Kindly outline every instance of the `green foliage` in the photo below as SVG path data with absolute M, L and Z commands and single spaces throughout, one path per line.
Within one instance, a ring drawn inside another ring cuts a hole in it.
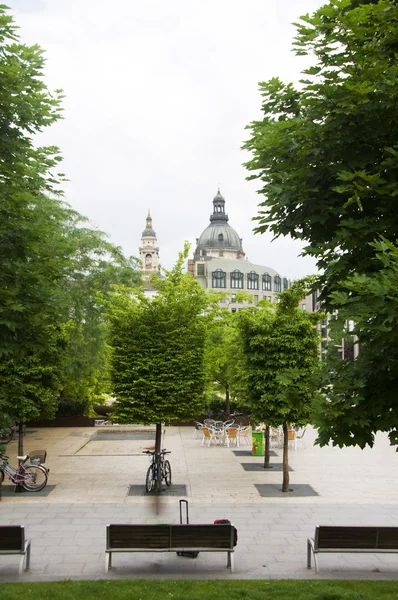
M 64 417 L 85 415 L 88 411 L 89 407 L 89 403 L 87 399 L 76 400 L 67 398 L 61 396 L 60 400 L 58 403 L 56 416 Z
M 319 339 L 315 324 L 322 317 L 318 314 L 306 312 L 296 307 L 308 291 L 313 279 L 307 278 L 293 283 L 290 289 L 283 291 L 279 296 L 279 301 L 275 307 L 265 303 L 258 308 L 247 311 L 241 311 L 237 322 L 242 338 L 242 349 L 245 361 L 245 381 L 253 420 L 265 423 L 276 426 L 292 422 L 302 426 L 310 420 L 313 399 L 316 395 L 317 376 L 319 365 Z
M 397 320 L 394 285 L 395 251 L 376 245 L 398 240 L 396 208 L 398 169 L 398 123 L 397 114 L 398 78 L 397 48 L 398 28 L 398 4 L 392 0 L 367 1 L 333 0 L 299 21 L 294 46 L 296 54 L 314 56 L 314 64 L 306 70 L 299 89 L 276 78 L 261 84 L 263 119 L 249 124 L 251 137 L 243 146 L 253 154 L 246 166 L 252 179 L 258 179 L 263 183 L 259 193 L 264 196 L 258 216 L 257 232 L 271 231 L 276 235 L 288 235 L 306 242 L 305 253 L 316 258 L 320 273 L 321 302 L 328 313 L 338 312 L 338 318 L 333 320 L 323 387 L 328 400 L 319 406 L 320 443 L 372 445 L 376 430 L 389 431 L 391 443 L 398 443 L 396 340 Z M 345 322 L 354 322 L 360 350 L 356 362 L 341 363 L 336 348 L 347 335 Z
M 398 5 L 391 0 L 382 0 L 376 3 L 329 2 L 311 16 L 303 17 L 297 25 L 297 35 L 294 46 L 297 54 L 312 54 L 317 64 L 305 71 L 300 90 L 275 78 L 260 85 L 264 118 L 249 125 L 251 137 L 243 146 L 252 153 L 252 159 L 245 166 L 254 173 L 249 177 L 261 180 L 263 184 L 260 192 L 264 197 L 258 217 L 257 232 L 272 231 L 276 236 L 287 235 L 307 242 L 306 253 L 315 257 L 321 270 L 321 285 L 325 307 L 330 308 L 329 293 L 339 288 L 339 281 L 356 271 L 370 273 L 376 270 L 370 245 L 380 234 L 392 240 L 398 237 L 395 201 L 398 166 L 398 124 L 396 105 L 398 90 L 398 65 L 396 59 L 396 42 L 398 35 Z
M 391 444 L 398 444 L 398 404 L 396 392 L 398 377 L 398 247 L 384 239 L 372 244 L 376 254 L 375 260 L 379 263 L 379 269 L 371 276 L 356 274 L 341 283 L 342 290 L 331 295 L 332 303 L 339 307 L 339 311 L 331 323 L 331 342 L 326 364 L 328 374 L 325 378 L 324 392 L 325 398 L 318 408 L 317 421 L 320 426 L 319 442 L 322 446 L 330 441 L 337 445 L 373 445 L 375 431 L 388 431 Z M 341 360 L 336 347 L 348 335 L 355 336 L 360 349 L 356 361 Z M 355 314 L 355 323 L 348 321 Z
M 124 289 L 114 294 L 112 301 L 107 303 L 111 332 L 113 394 L 117 399 L 116 410 L 113 418 L 119 422 L 158 423 L 169 420 L 189 418 L 203 411 L 205 383 L 204 352 L 207 324 L 212 318 L 211 306 L 212 300 L 189 273 L 183 273 L 183 264 L 188 254 L 189 245 L 186 244 L 174 268 L 165 272 L 165 277 L 155 276 L 151 282 L 158 292 L 150 299 L 142 293 Z
M 85 220 L 62 201 L 60 186 L 64 178 L 56 170 L 62 157 L 57 147 L 36 148 L 34 144 L 35 135 L 61 117 L 61 91 L 49 92 L 43 80 L 43 51 L 37 46 L 28 47 L 19 43 L 16 28 L 5 6 L 0 5 L 0 70 L 2 83 L 0 89 L 0 393 L 0 414 L 7 415 L 10 421 L 25 421 L 33 418 L 54 416 L 60 391 L 78 399 L 106 384 L 108 352 L 106 347 L 102 309 L 96 298 L 97 291 L 108 292 L 114 283 L 138 283 L 139 279 L 136 262 L 124 258 L 120 250 L 107 242 L 103 233 L 83 227 Z

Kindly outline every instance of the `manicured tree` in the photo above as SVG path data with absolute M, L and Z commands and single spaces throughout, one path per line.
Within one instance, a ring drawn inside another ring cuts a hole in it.
M 158 292 L 149 299 L 141 292 L 126 294 L 121 291 L 114 295 L 112 304 L 108 305 L 112 351 L 111 366 L 114 396 L 117 400 L 114 417 L 117 422 L 130 423 L 157 424 L 156 451 L 160 450 L 161 436 L 161 423 L 173 420 L 189 419 L 203 410 L 206 375 L 204 357 L 207 323 L 212 318 L 209 309 L 210 298 L 191 275 L 183 272 L 183 264 L 187 257 L 189 246 L 187 243 L 174 268 L 163 278 L 154 275 L 152 284 Z
M 244 395 L 241 383 L 242 374 L 240 370 L 241 360 L 238 352 L 236 320 L 238 313 L 232 313 L 229 309 L 231 301 L 227 294 L 219 294 L 225 304 L 227 300 L 227 306 L 223 304 L 214 320 L 210 324 L 208 332 L 206 347 L 206 369 L 208 381 L 208 390 L 210 394 L 223 394 L 225 399 L 225 414 L 229 417 L 231 409 L 231 400 L 240 405 L 244 404 Z M 239 291 L 234 298 L 234 302 L 253 301 L 252 295 Z
M 398 238 L 398 221 L 396 217 L 396 195 L 398 175 L 398 116 L 396 99 L 398 95 L 398 66 L 396 58 L 396 42 L 398 35 L 398 4 L 392 0 L 368 1 L 333 0 L 320 8 L 311 16 L 305 15 L 297 26 L 296 53 L 314 57 L 314 64 L 304 72 L 305 76 L 299 89 L 276 78 L 261 84 L 263 119 L 249 124 L 251 137 L 244 146 L 253 154 L 246 166 L 252 177 L 262 181 L 260 209 L 257 232 L 271 231 L 276 235 L 289 235 L 306 243 L 305 253 L 316 258 L 319 269 L 322 306 L 329 313 L 343 309 L 345 320 L 364 324 L 362 306 L 363 294 L 356 289 L 350 290 L 350 297 L 359 294 L 358 302 L 346 303 L 342 282 L 357 275 L 377 279 L 383 263 L 376 259 L 374 243 L 382 237 L 393 242 Z M 377 418 L 379 403 L 386 415 L 389 402 L 391 430 L 397 430 L 398 421 L 393 418 L 397 412 L 396 391 L 398 384 L 398 369 L 394 361 L 383 371 L 378 360 L 373 363 L 364 357 L 355 365 L 342 365 L 343 378 L 333 382 L 336 404 L 338 389 L 341 414 L 339 420 L 322 420 L 320 442 L 331 438 L 337 443 L 370 442 L 378 427 L 386 428 L 386 418 Z M 395 356 L 397 326 L 383 340 L 382 352 L 385 357 Z M 360 349 L 365 348 L 369 338 L 369 326 L 356 329 Z M 383 315 L 388 310 L 390 322 L 395 318 L 394 305 L 383 297 Z M 368 318 L 378 322 L 378 311 Z M 380 375 L 385 372 L 386 376 L 380 388 Z
M 271 306 L 263 300 L 256 309 L 239 312 L 238 326 L 241 333 L 242 346 L 245 362 L 247 392 L 253 418 L 258 422 L 263 422 L 271 426 L 283 426 L 284 437 L 283 458 L 283 477 L 282 492 L 289 492 L 288 447 L 288 426 L 292 423 L 301 427 L 309 422 L 317 384 L 316 377 L 319 367 L 319 338 L 316 324 L 320 318 L 318 314 L 306 312 L 298 308 L 300 300 L 307 295 L 314 278 L 307 278 L 294 282 L 291 287 L 280 294 L 278 304 Z

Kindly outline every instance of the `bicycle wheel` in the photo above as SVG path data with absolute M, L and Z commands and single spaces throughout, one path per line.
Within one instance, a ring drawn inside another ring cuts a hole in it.
M 27 491 L 39 491 L 43 489 L 46 485 L 48 480 L 48 475 L 46 470 L 40 466 L 28 465 L 23 467 L 22 474 L 24 479 L 21 483 L 22 487 Z
M 0 471 L 0 486 L 3 483 L 4 479 L 4 473 L 1 469 Z
M 164 465 L 164 479 L 167 486 L 170 486 L 172 482 L 172 478 L 171 467 L 170 462 L 167 460 L 165 460 Z
M 152 466 L 150 466 L 147 471 L 146 480 L 146 490 L 147 492 L 151 492 L 154 486 L 154 480 L 152 476 Z
M 4 428 L 0 428 L 0 444 L 8 444 L 13 438 L 14 432 L 12 428 L 10 427 L 6 427 Z

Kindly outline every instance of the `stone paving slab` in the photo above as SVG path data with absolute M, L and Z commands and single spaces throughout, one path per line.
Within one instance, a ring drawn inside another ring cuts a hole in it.
M 0 524 L 25 524 L 28 539 L 32 539 L 32 569 L 21 576 L 20 581 L 41 581 L 63 579 L 109 579 L 145 577 L 155 578 L 248 579 L 297 578 L 398 579 L 398 555 L 321 555 L 320 560 L 320 575 L 306 569 L 306 538 L 313 535 L 316 525 L 398 525 L 398 500 L 397 455 L 384 434 L 378 435 L 373 449 L 319 447 L 314 445 L 315 433 L 310 427 L 305 434 L 306 446 L 290 452 L 290 488 L 303 483 L 317 490 L 319 497 L 301 497 L 291 494 L 262 497 L 258 490 L 262 486 L 281 487 L 282 474 L 273 470 L 246 471 L 241 467 L 242 457 L 237 450 L 221 446 L 201 447 L 201 440 L 195 437 L 194 429 L 167 427 L 163 446 L 172 451 L 170 457 L 174 483 L 186 486 L 184 497 L 189 500 L 190 522 L 203 523 L 226 517 L 237 527 L 239 539 L 235 555 L 236 573 L 232 576 L 225 567 L 225 554 L 201 553 L 196 560 L 178 557 L 173 553 L 141 553 L 115 556 L 115 569 L 105 575 L 105 528 L 108 523 L 170 523 L 179 521 L 178 496 L 128 496 L 130 486 L 143 487 L 150 458 L 137 452 L 134 440 L 121 442 L 120 455 L 84 455 L 79 451 L 89 443 L 98 428 L 60 428 L 38 429 L 25 437 L 25 452 L 46 447 L 48 454 L 47 465 L 50 469 L 49 484 L 56 486 L 45 499 L 36 494 L 3 494 L 0 504 Z M 0 561 L 0 581 L 17 581 L 18 556 L 1 556 Z M 8 452 L 12 462 L 16 463 L 17 443 L 10 442 Z M 264 459 L 246 454 L 255 465 Z M 280 461 L 283 450 L 275 448 Z M 109 440 L 94 444 L 113 444 Z

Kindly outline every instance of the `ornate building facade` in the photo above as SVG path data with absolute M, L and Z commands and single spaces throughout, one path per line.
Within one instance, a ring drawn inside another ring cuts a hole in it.
M 249 262 L 245 257 L 241 239 L 238 234 L 228 223 L 229 218 L 225 210 L 225 200 L 219 189 L 213 200 L 213 213 L 210 217 L 210 223 L 196 241 L 196 247 L 193 258 L 188 261 L 189 270 L 202 287 L 226 292 L 233 302 L 229 304 L 230 310 L 234 312 L 248 303 L 233 301 L 238 291 L 244 291 L 250 294 L 253 298 L 252 302 L 256 303 L 260 300 L 265 299 L 272 302 L 277 300 L 276 294 L 289 287 L 289 280 L 270 267 Z M 311 297 L 302 300 L 301 308 L 310 311 L 314 310 Z

